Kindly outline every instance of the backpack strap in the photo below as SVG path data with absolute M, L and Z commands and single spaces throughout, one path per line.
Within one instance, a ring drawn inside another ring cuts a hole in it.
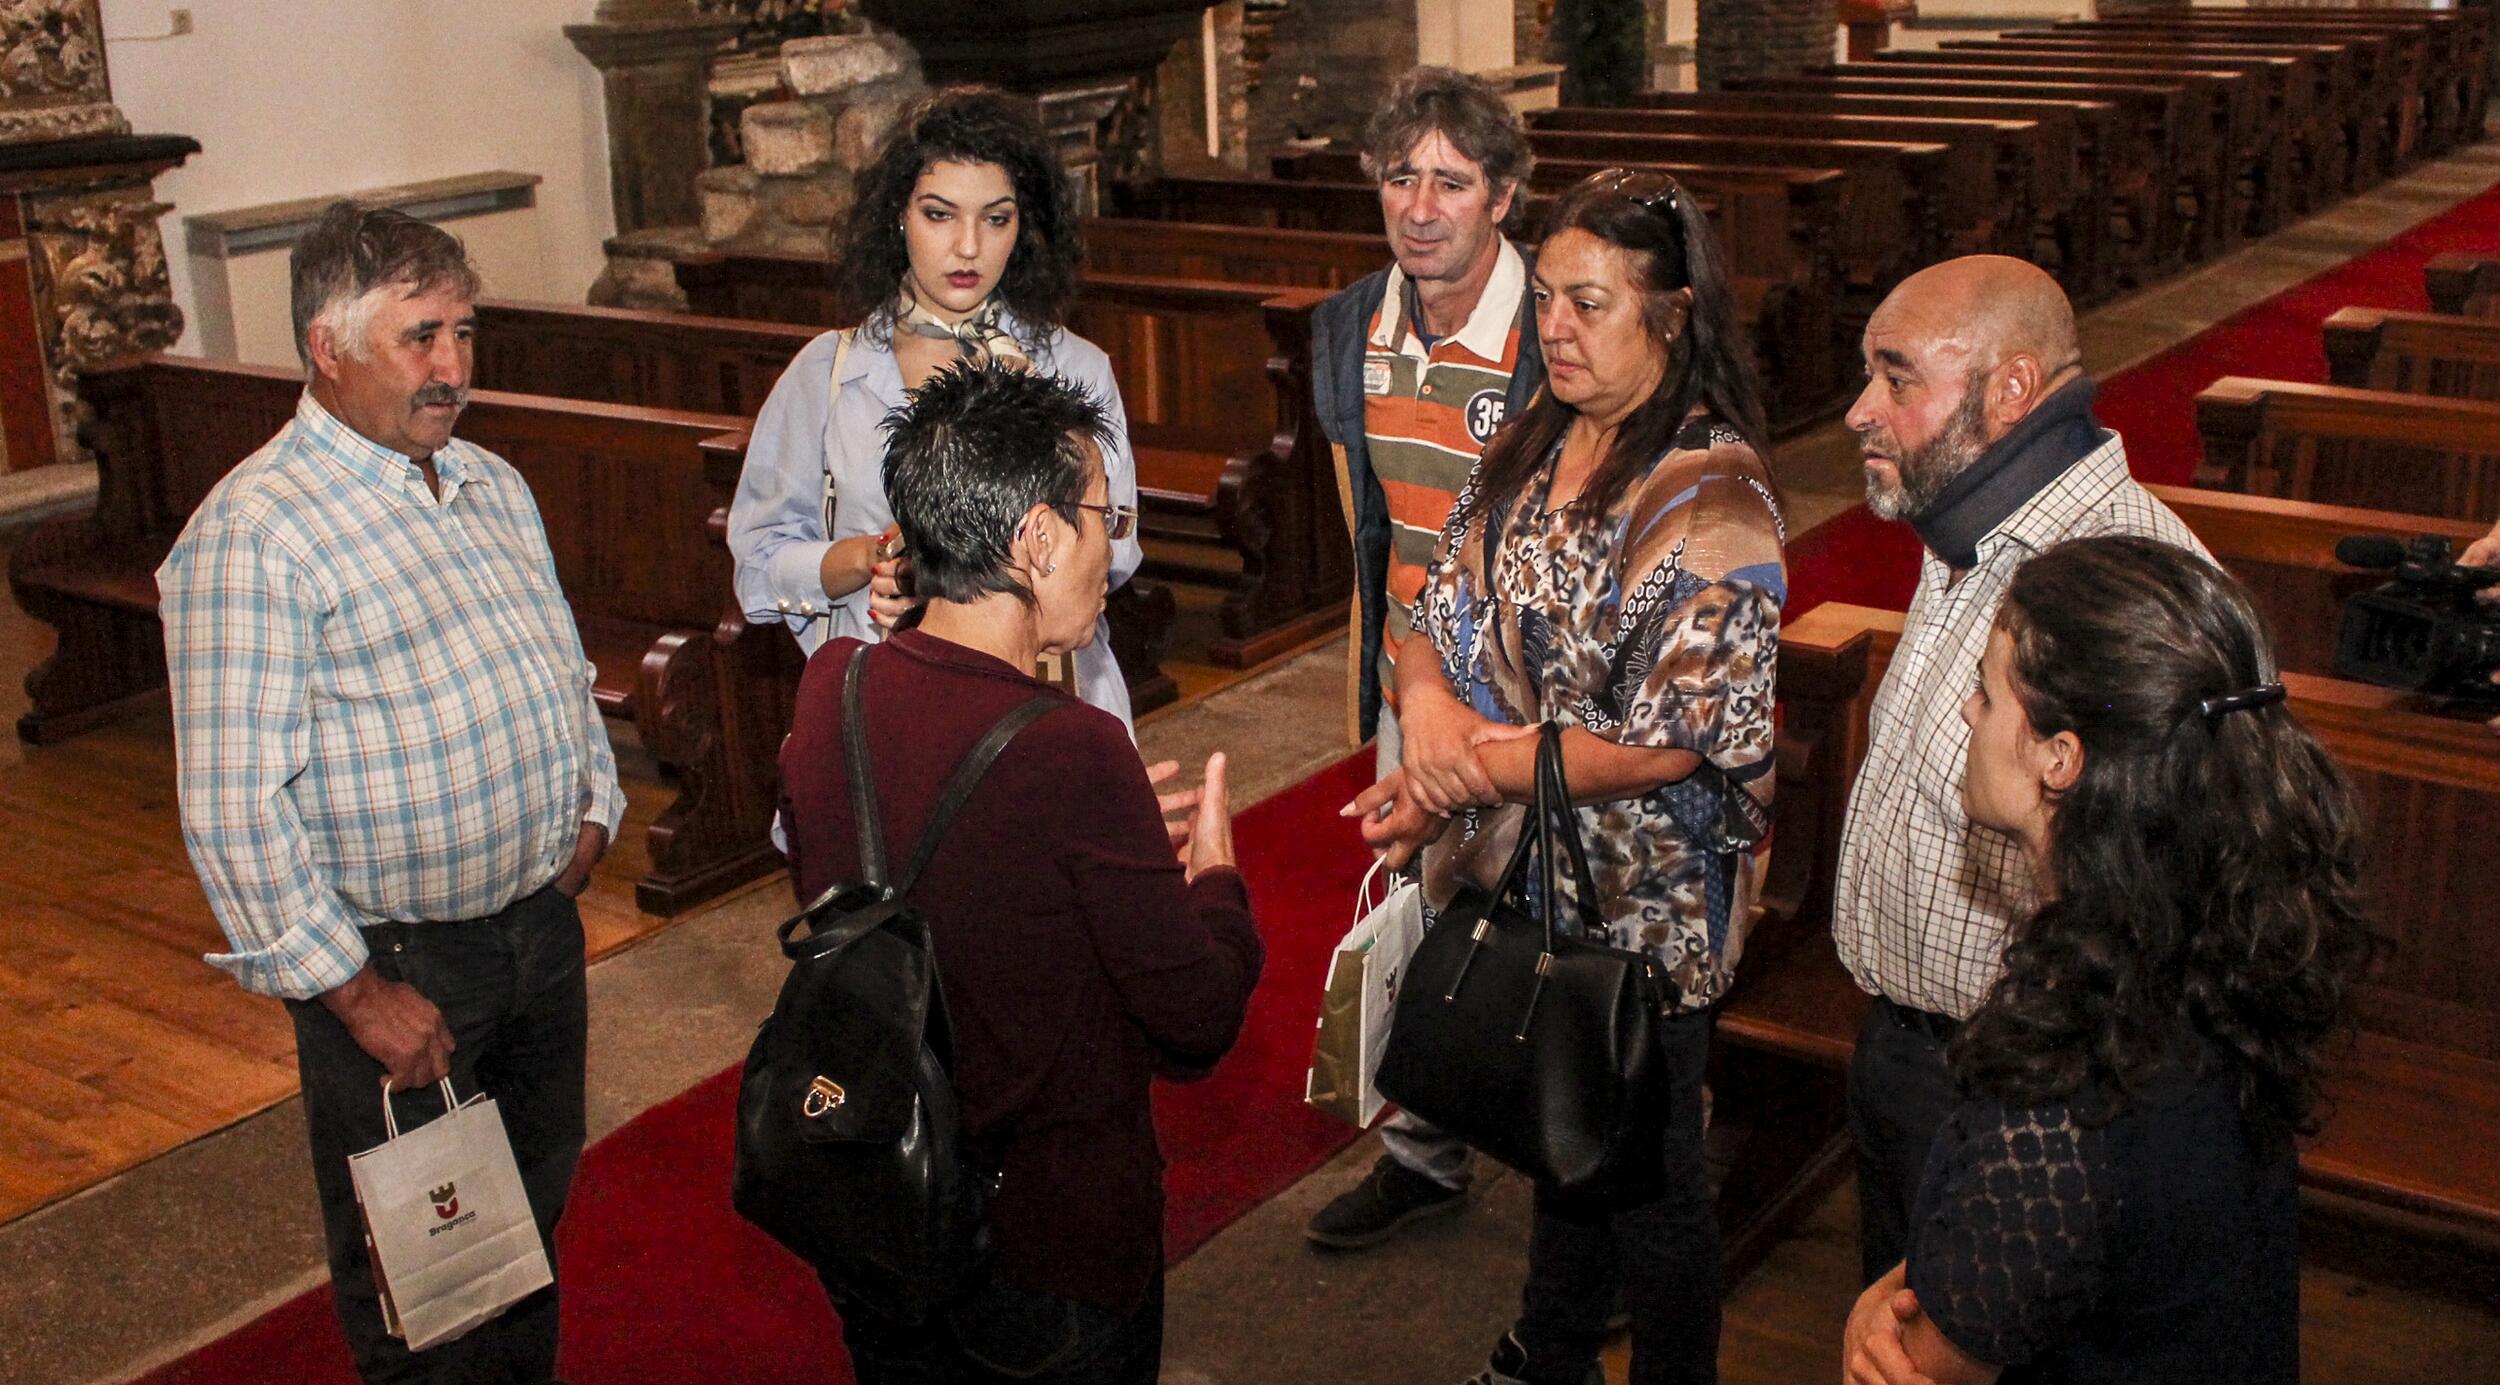
M 865 883 L 878 887 L 893 899 L 909 892 L 944 834 L 995 760 L 1016 734 L 1057 704 L 1050 695 L 1037 693 L 1008 712 L 984 734 L 950 776 L 900 877 L 889 881 L 886 870 L 884 833 L 863 712 L 863 680 L 870 647 L 863 645 L 855 652 L 844 676 L 843 707 L 846 770 L 857 829 L 861 873 Z
M 857 830 L 860 867 L 865 883 L 883 888 L 887 885 L 884 854 L 884 834 L 864 721 L 862 684 L 870 647 L 863 643 L 855 652 L 845 672 L 843 707 L 846 771 Z
M 1020 731 L 1056 706 L 1058 701 L 1047 693 L 1036 693 L 1001 717 L 960 763 L 944 787 L 940 797 L 903 872 L 891 889 L 896 898 L 907 894 L 934 853 L 941 838 L 998 756 Z

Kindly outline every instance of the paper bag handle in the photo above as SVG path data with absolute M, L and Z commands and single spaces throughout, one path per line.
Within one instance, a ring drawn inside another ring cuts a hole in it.
M 388 1140 L 396 1141 L 400 1134 L 391 1100 L 392 1092 L 390 1075 L 385 1074 L 382 1079 L 382 1106 Z M 444 1099 L 446 1112 L 458 1109 L 459 1104 L 447 1074 L 438 1084 Z
M 1358 888 L 1352 919 L 1352 924 L 1360 924 L 1364 917 L 1376 906 L 1372 899 L 1373 883 L 1378 877 L 1385 863 L 1385 856 L 1376 856 Z M 1386 891 L 1381 902 L 1386 901 Z

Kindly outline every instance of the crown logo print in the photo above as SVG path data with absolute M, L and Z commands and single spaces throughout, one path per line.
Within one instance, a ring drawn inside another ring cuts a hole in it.
M 440 1187 L 431 1191 L 429 1197 L 439 1218 L 448 1220 L 457 1215 L 459 1208 L 456 1192 L 456 1183 L 448 1182 Z

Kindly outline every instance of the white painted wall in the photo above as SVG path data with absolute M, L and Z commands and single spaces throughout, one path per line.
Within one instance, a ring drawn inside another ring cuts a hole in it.
M 156 179 L 157 196 L 177 206 L 163 221 L 176 301 L 190 317 L 196 301 L 181 237 L 181 216 L 499 169 L 539 173 L 538 211 L 547 261 L 542 281 L 553 296 L 578 303 L 602 267 L 601 242 L 615 230 L 608 189 L 606 136 L 599 75 L 562 35 L 562 24 L 589 19 L 596 0 L 101 0 L 113 96 L 138 132 L 190 134 L 204 147 L 185 167 Z M 173 8 L 191 9 L 196 32 L 161 42 L 137 37 L 167 32 Z M 198 350 L 198 332 L 189 327 L 178 351 Z

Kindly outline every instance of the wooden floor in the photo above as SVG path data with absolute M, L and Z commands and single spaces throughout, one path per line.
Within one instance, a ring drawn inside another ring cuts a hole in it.
M 297 1091 L 291 1028 L 278 1002 L 248 994 L 200 957 L 226 947 L 182 846 L 175 802 L 170 716 L 161 702 L 108 727 L 53 747 L 27 747 L 14 738 L 25 673 L 49 651 L 49 631 L 0 601 L 0 825 L 0 1224 L 285 1099 Z M 580 902 L 592 957 L 614 952 L 666 925 L 636 909 L 631 884 L 648 868 L 642 830 L 665 801 L 665 788 L 627 731 L 613 729 L 628 788 L 627 825 Z

